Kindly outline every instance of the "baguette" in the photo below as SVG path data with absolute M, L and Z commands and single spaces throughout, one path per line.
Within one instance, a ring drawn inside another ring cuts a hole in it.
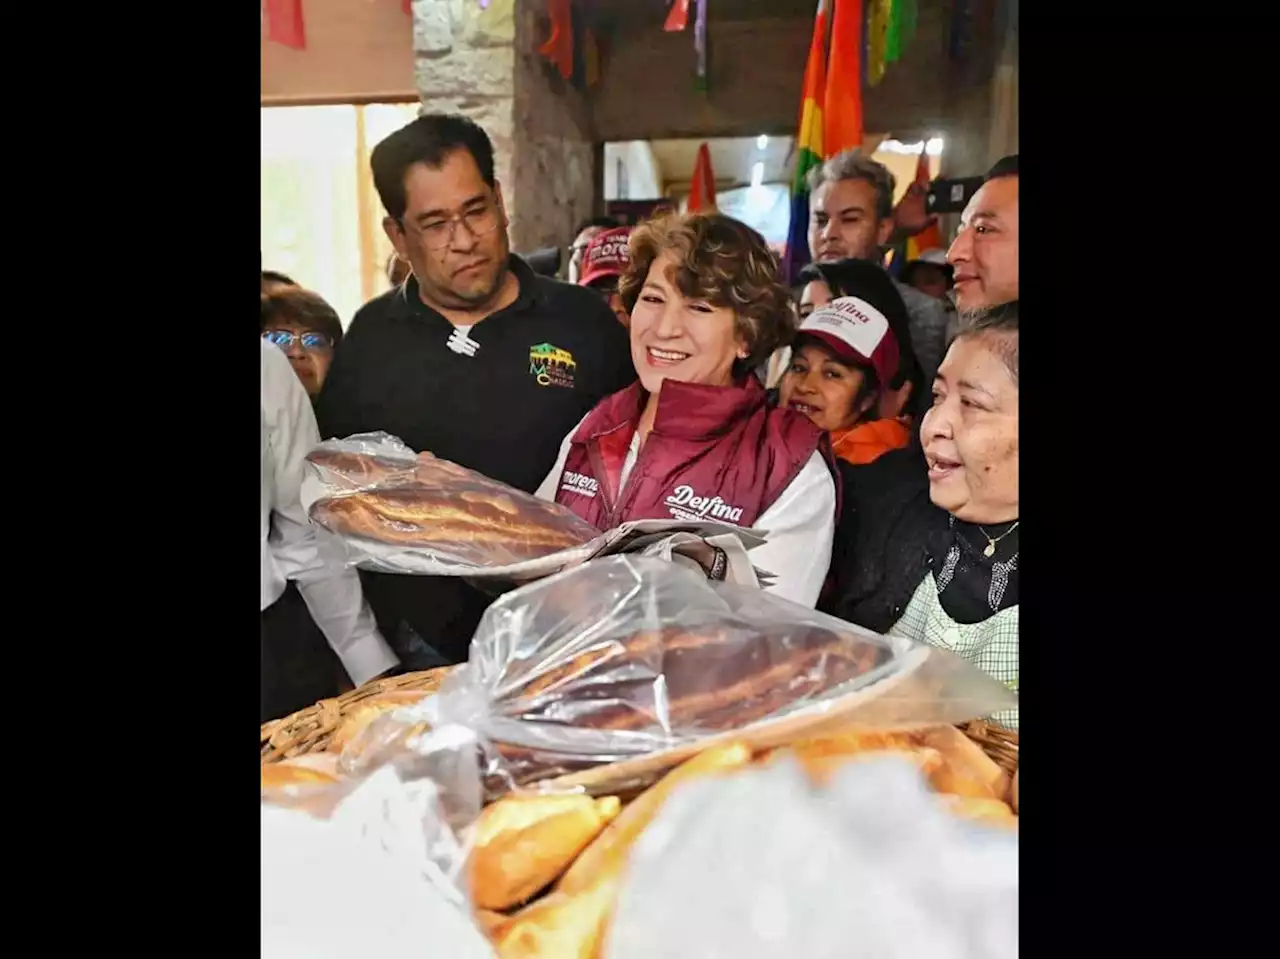
M 593 875 L 589 882 L 572 894 L 557 891 L 530 905 L 510 919 L 494 937 L 499 959 L 597 959 L 601 954 L 606 927 L 618 893 L 623 863 L 621 859 L 614 859 Z
M 1007 803 L 997 799 L 985 799 L 951 795 L 941 796 L 946 806 L 959 816 L 990 824 L 1016 828 L 1018 822 L 1017 817 Z
M 491 910 L 503 910 L 524 902 L 557 879 L 573 861 L 618 813 L 620 802 L 615 796 L 596 800 L 584 793 L 556 796 L 518 796 L 501 800 L 486 809 L 476 824 L 472 851 L 468 860 L 468 877 L 473 900 L 478 907 Z
M 931 778 L 943 765 L 943 758 L 936 750 L 925 748 L 909 748 L 904 746 L 850 754 L 800 748 L 789 751 L 799 762 L 813 784 L 819 787 L 826 787 L 838 771 L 849 764 L 870 758 L 878 758 L 888 755 L 897 756 L 915 765 L 926 778 Z M 778 751 L 777 756 L 786 755 L 788 751 Z
M 297 758 L 268 764 L 261 766 L 261 787 L 264 794 L 280 792 L 287 794 L 335 785 L 339 782 L 336 766 L 332 769 L 323 768 L 328 765 L 306 757 Z
M 630 803 L 577 859 L 556 885 L 556 891 L 571 895 L 589 887 L 596 876 L 624 862 L 630 847 L 647 826 L 670 794 L 684 782 L 706 775 L 715 774 L 746 765 L 751 759 L 751 748 L 744 743 L 728 743 L 705 751 L 676 768 Z
M 510 921 L 510 917 L 502 913 L 480 908 L 476 908 L 474 915 L 477 925 L 491 941 L 496 940 L 501 934 L 506 924 Z
M 936 792 L 980 799 L 1003 800 L 1009 793 L 1008 775 L 975 743 L 954 726 L 943 725 L 907 730 L 886 731 L 854 729 L 797 743 L 785 748 L 796 755 L 815 782 L 826 782 L 842 764 L 856 757 L 890 750 L 912 755 Z

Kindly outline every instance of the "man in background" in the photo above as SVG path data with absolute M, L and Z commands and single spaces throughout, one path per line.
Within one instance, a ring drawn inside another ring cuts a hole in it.
M 884 251 L 895 231 L 893 200 L 896 183 L 893 174 L 882 164 L 853 149 L 835 155 L 809 173 L 809 185 L 811 196 L 808 238 L 811 258 L 817 262 L 832 262 L 848 258 L 870 260 L 882 265 Z M 942 302 L 906 284 L 895 281 L 895 285 L 907 308 L 912 345 L 927 384 L 932 381 L 946 349 L 947 310 Z
M 357 572 L 347 567 L 338 544 L 311 523 L 300 499 L 305 457 L 320 441 L 310 401 L 283 351 L 265 339 L 261 343 L 261 662 L 260 685 L 262 722 L 280 718 L 338 693 L 342 682 L 334 655 L 353 683 L 359 685 L 397 666 L 399 661 L 380 634 L 364 600 Z
M 581 224 L 576 231 L 570 249 L 570 255 L 567 268 L 567 281 L 575 284 L 580 283 L 582 268 L 583 256 L 592 239 L 602 231 L 613 228 L 618 225 L 615 220 L 609 217 L 594 217 L 588 219 Z
M 630 319 L 618 291 L 619 278 L 631 263 L 628 243 L 632 227 L 616 227 L 597 233 L 584 251 L 580 284 L 594 290 L 602 296 L 624 327 L 629 327 Z
M 946 261 L 946 251 L 940 248 L 923 251 L 919 257 L 903 265 L 900 275 L 901 282 L 937 299 L 944 299 L 950 290 L 953 269 Z
M 1019 191 L 1018 154 L 1001 158 L 988 172 L 983 185 L 974 195 L 963 212 L 958 233 L 948 252 L 947 259 L 954 269 L 954 285 L 956 305 L 963 314 L 1019 300 L 1018 273 L 1018 195 Z
M 429 114 L 417 118 L 375 146 L 371 159 L 375 185 L 387 215 L 382 224 L 398 254 L 412 266 L 404 284 L 367 303 L 353 318 L 316 406 L 322 435 L 330 438 L 381 430 L 398 437 L 417 452 L 428 452 L 532 493 L 556 460 L 562 438 L 599 400 L 635 381 L 628 336 L 602 298 L 589 290 L 535 274 L 521 258 L 511 255 L 501 185 L 495 180 L 493 147 L 487 134 L 470 119 L 455 115 Z M 410 669 L 429 651 L 399 645 L 401 636 L 417 637 L 453 663 L 466 658 L 469 641 L 489 598 L 458 579 L 366 573 L 365 590 L 382 630 Z M 568 358 L 551 377 L 539 359 L 549 348 Z M 439 663 L 432 655 L 421 668 Z

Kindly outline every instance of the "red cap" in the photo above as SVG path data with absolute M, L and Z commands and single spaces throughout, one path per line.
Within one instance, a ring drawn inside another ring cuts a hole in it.
M 620 276 L 631 263 L 628 245 L 631 227 L 619 227 L 603 231 L 595 236 L 589 243 L 583 253 L 582 270 L 578 281 L 580 285 L 590 285 L 599 279 Z
M 886 317 L 870 303 L 858 297 L 847 296 L 838 298 L 815 310 L 800 323 L 799 332 L 819 339 L 839 357 L 860 364 L 869 364 L 875 372 L 882 388 L 886 388 L 897 374 L 900 358 L 899 346 Z

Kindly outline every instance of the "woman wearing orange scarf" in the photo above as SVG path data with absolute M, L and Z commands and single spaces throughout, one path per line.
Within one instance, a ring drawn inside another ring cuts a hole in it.
M 919 383 L 919 369 L 906 334 L 908 320 L 905 306 L 887 274 L 873 263 L 843 260 L 830 271 L 840 276 L 814 276 L 803 290 L 801 308 L 803 318 L 780 384 L 780 404 L 803 413 L 829 433 L 835 455 L 853 465 L 868 464 L 887 451 L 907 446 L 913 434 L 914 411 L 924 392 Z

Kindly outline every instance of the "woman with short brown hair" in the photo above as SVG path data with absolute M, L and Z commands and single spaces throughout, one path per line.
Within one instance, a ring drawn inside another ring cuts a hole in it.
M 286 287 L 262 295 L 260 306 L 260 329 L 262 338 L 274 344 L 284 351 L 309 396 L 314 400 L 318 396 L 332 363 L 334 354 L 343 337 L 343 327 L 335 310 L 317 293 L 298 287 Z
M 635 384 L 602 400 L 565 439 L 557 462 L 539 490 L 603 530 L 638 519 L 714 520 L 762 530 L 769 540 L 750 554 L 754 565 L 772 575 L 766 587 L 808 607 L 815 605 L 828 570 L 836 510 L 835 468 L 826 434 L 797 411 L 770 407 L 765 390 L 752 371 L 794 335 L 795 319 L 788 291 L 779 279 L 776 259 L 760 234 L 734 219 L 718 214 L 669 215 L 641 225 L 630 235 L 630 263 L 618 286 L 629 314 L 632 357 L 639 379 Z

